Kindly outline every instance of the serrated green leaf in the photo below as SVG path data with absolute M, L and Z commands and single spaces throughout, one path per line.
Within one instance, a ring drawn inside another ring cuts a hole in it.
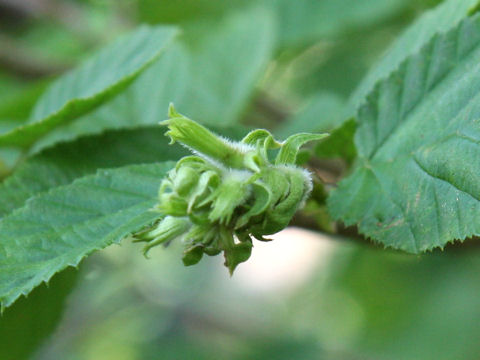
M 192 25 L 186 29 L 184 35 L 123 93 L 100 109 L 59 130 L 44 140 L 40 141 L 36 149 L 44 147 L 62 139 L 71 139 L 82 134 L 97 133 L 109 128 L 133 127 L 146 124 L 151 125 L 167 118 L 166 110 L 171 102 L 184 114 L 193 117 L 201 122 L 216 125 L 231 125 L 239 119 L 241 113 L 253 91 L 259 76 L 266 66 L 272 54 L 274 42 L 274 25 L 271 13 L 260 7 L 254 7 L 228 17 L 219 22 L 207 22 L 199 25 L 200 29 Z
M 386 80 L 381 82 L 369 96 L 368 101 L 359 111 L 356 143 L 359 155 L 359 166 L 353 174 L 342 182 L 329 199 L 330 210 L 334 216 L 349 225 L 357 223 L 361 232 L 384 245 L 415 253 L 443 246 L 448 242 L 480 234 L 480 183 L 479 179 L 480 129 L 480 13 L 461 22 L 458 27 L 443 35 L 437 35 L 416 55 L 410 57 Z
M 2 238 L 0 249 L 0 303 L 5 307 L 11 305 L 19 296 L 28 294 L 33 288 L 48 280 L 56 273 L 70 266 L 77 266 L 82 259 L 94 251 L 118 242 L 131 233 L 138 230 L 157 219 L 161 214 L 151 211 L 157 201 L 157 192 L 163 177 L 174 165 L 173 161 L 146 165 L 134 165 L 112 170 L 100 170 L 96 174 L 79 179 L 68 185 L 51 190 L 28 201 L 25 206 L 0 221 L 0 231 Z
M 373 89 L 377 82 L 388 77 L 408 57 L 415 54 L 437 34 L 445 33 L 457 26 L 459 22 L 469 15 L 471 10 L 480 4 L 478 0 L 447 0 L 432 10 L 427 12 L 421 17 L 401 35 L 387 51 L 383 57 L 371 70 L 360 84 L 352 96 L 349 102 L 349 106 L 352 117 L 359 107 L 364 102 L 366 97 Z
M 99 106 L 126 88 L 138 75 L 156 60 L 177 33 L 177 29 L 173 27 L 148 27 L 144 26 L 128 36 L 115 42 L 101 51 L 95 56 L 78 68 L 57 80 L 41 98 L 33 110 L 29 123 L 14 130 L 0 136 L 0 146 L 14 146 L 29 147 L 37 140 L 57 127 Z
M 15 173 L 0 184 L 0 219 L 24 204 L 27 199 L 55 187 L 68 184 L 77 178 L 94 173 L 99 168 L 111 168 L 138 163 L 149 163 L 170 160 L 176 160 L 187 153 L 183 148 L 168 146 L 168 140 L 164 135 L 164 129 L 157 126 L 131 130 L 113 131 L 100 135 L 81 138 L 74 142 L 61 144 L 46 150 L 30 158 L 17 169 Z

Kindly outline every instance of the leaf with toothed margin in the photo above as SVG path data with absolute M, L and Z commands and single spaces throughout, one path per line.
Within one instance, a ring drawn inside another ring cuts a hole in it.
M 334 217 L 342 220 L 348 225 L 357 224 L 361 233 L 386 246 L 417 253 L 438 247 L 442 248 L 449 242 L 480 235 L 480 78 L 480 13 L 463 20 L 456 28 L 445 34 L 436 35 L 417 55 L 410 56 L 389 78 L 379 83 L 359 112 L 357 133 L 355 139 L 359 157 L 356 171 L 342 182 L 329 198 L 329 208 Z
M 170 26 L 161 26 L 153 27 L 143 26 L 131 34 L 118 40 L 105 48 L 78 68 L 58 79 L 46 92 L 40 99 L 34 108 L 29 122 L 6 133 L 0 135 L 0 146 L 15 146 L 27 148 L 39 139 L 58 127 L 71 121 L 77 117 L 90 111 L 107 101 L 123 90 L 159 57 L 162 52 L 172 41 L 178 32 L 177 28 Z
M 164 134 L 164 129 L 158 126 L 151 126 L 137 129 L 112 131 L 99 135 L 80 138 L 73 142 L 59 144 L 43 151 L 30 158 L 18 167 L 14 173 L 0 184 L 0 219 L 4 217 L 16 209 L 23 206 L 28 199 L 52 188 L 69 184 L 77 178 L 92 174 L 99 168 L 114 168 L 132 164 L 141 164 L 173 160 L 177 160 L 188 153 L 180 146 L 173 147 L 168 145 L 168 141 Z M 235 130 L 242 133 L 244 130 Z
M 393 72 L 397 70 L 400 65 L 407 57 L 418 53 L 425 44 L 438 34 L 447 32 L 455 28 L 464 18 L 478 10 L 480 4 L 480 0 L 446 0 L 435 8 L 426 12 L 395 41 L 382 58 L 371 70 L 360 84 L 353 94 L 349 102 L 349 107 L 350 115 L 355 115 L 356 111 L 363 103 L 368 95 L 373 89 L 378 82 L 386 78 Z
M 94 175 L 81 178 L 68 185 L 54 189 L 31 199 L 24 206 L 0 221 L 0 232 L 2 239 L 0 246 L 0 300 L 2 307 L 9 307 L 19 296 L 28 294 L 31 290 L 43 282 L 47 282 L 54 274 L 70 266 L 77 266 L 81 260 L 94 251 L 120 241 L 133 232 L 158 219 L 161 214 L 151 210 L 157 202 L 157 192 L 163 177 L 174 165 L 173 161 L 146 165 L 134 165 L 112 170 L 100 170 Z
M 31 359 L 40 346 L 52 335 L 59 324 L 65 309 L 68 298 L 77 283 L 78 272 L 75 268 L 70 268 L 54 276 L 48 283 L 38 287 L 27 296 L 20 298 L 15 304 L 4 311 L 0 316 L 0 359 L 9 360 L 24 360 Z

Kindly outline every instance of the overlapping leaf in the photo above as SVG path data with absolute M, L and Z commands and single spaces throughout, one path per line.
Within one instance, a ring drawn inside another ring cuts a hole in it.
M 450 241 L 480 234 L 480 168 L 479 164 L 480 146 L 480 13 L 461 22 L 456 28 L 445 34 L 437 35 L 416 55 L 411 56 L 387 79 L 379 83 L 359 112 L 356 140 L 360 164 L 353 174 L 342 182 L 329 201 L 330 209 L 334 216 L 350 224 L 357 223 L 361 232 L 384 245 L 416 253 L 437 247 L 442 247 Z
M 230 125 L 237 121 L 241 113 L 253 91 L 259 76 L 266 66 L 272 54 L 274 43 L 274 24 L 271 14 L 261 7 L 251 7 L 217 22 L 195 23 L 186 28 L 184 35 L 124 92 L 112 101 L 96 111 L 55 132 L 37 144 L 36 149 L 52 144 L 60 139 L 71 139 L 82 134 L 96 133 L 108 128 L 133 127 L 148 124 L 155 124 L 166 118 L 166 110 L 171 101 L 184 113 L 204 123 L 215 125 Z
M 126 236 L 158 218 L 159 214 L 150 210 L 156 202 L 158 188 L 162 179 L 174 163 L 165 162 L 147 165 L 134 165 L 112 170 L 100 170 L 96 174 L 79 179 L 69 185 L 51 190 L 32 199 L 22 208 L 1 220 L 0 229 L 2 240 L 0 247 L 0 301 L 3 306 L 10 306 L 21 294 L 27 294 L 35 287 L 48 280 L 56 273 L 69 266 L 75 266 L 86 256 L 92 252 L 118 242 Z
M 68 184 L 77 178 L 94 173 L 99 168 L 111 168 L 138 163 L 149 163 L 168 160 L 176 160 L 186 153 L 181 147 L 168 146 L 168 141 L 164 134 L 164 130 L 157 126 L 127 131 L 113 131 L 100 135 L 81 138 L 74 142 L 61 144 L 46 150 L 30 158 L 18 168 L 16 172 L 0 184 L 0 219 L 21 206 L 31 197 L 55 187 Z
M 465 17 L 479 5 L 479 0 L 447 0 L 432 10 L 427 12 L 421 17 L 398 38 L 378 63 L 371 70 L 358 87 L 352 96 L 350 102 L 350 110 L 352 116 L 361 104 L 365 101 L 365 97 L 372 91 L 377 82 L 389 76 L 408 56 L 416 54 L 432 37 L 439 33 L 444 33 L 456 27 Z
M 0 146 L 15 146 L 28 147 L 37 140 L 55 128 L 89 111 L 110 99 L 126 87 L 144 70 L 154 61 L 171 41 L 177 32 L 175 27 L 141 27 L 137 31 L 107 47 L 77 69 L 59 79 L 41 98 L 34 109 L 29 124 L 17 128 L 0 136 Z

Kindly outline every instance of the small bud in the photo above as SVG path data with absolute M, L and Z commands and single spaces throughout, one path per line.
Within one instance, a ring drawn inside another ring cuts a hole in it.
M 193 168 L 189 167 L 182 167 L 177 170 L 174 179 L 173 183 L 173 187 L 176 193 L 181 196 L 185 196 L 191 191 L 194 186 L 198 181 L 199 176 Z
M 221 184 L 217 187 L 216 191 L 212 193 L 210 197 L 205 200 L 202 204 L 211 203 L 211 210 L 209 218 L 212 222 L 218 221 L 221 224 L 228 224 L 230 221 L 236 208 L 243 203 L 244 203 L 249 194 L 250 190 L 246 180 L 252 175 L 247 173 L 242 174 L 237 171 L 228 174 L 223 178 Z
M 203 249 L 203 245 L 195 245 L 185 250 L 183 255 L 182 260 L 185 266 L 189 266 L 197 264 L 202 258 L 204 253 Z
M 164 193 L 159 196 L 160 201 L 156 208 L 160 213 L 167 215 L 185 217 L 188 213 L 188 203 L 185 199 L 180 197 L 175 193 Z
M 235 245 L 231 248 L 224 251 L 225 255 L 225 265 L 229 270 L 230 275 L 232 275 L 237 266 L 241 263 L 246 261 L 250 258 L 253 246 L 251 242 L 247 242 L 241 243 Z
M 252 217 L 259 215 L 265 211 L 272 202 L 272 194 L 269 188 L 262 183 L 258 182 L 252 184 L 253 196 L 253 200 L 249 210 L 245 213 L 241 215 L 236 222 L 235 229 L 239 229 L 247 225 Z
M 156 226 L 152 229 L 148 229 L 147 231 L 143 231 L 135 235 L 137 241 L 143 241 L 148 242 L 144 249 L 145 256 L 151 248 L 156 246 L 160 244 L 166 243 L 180 236 L 186 232 L 191 226 L 189 222 L 186 218 L 175 217 L 171 216 L 167 216 Z
M 252 238 L 262 241 L 269 241 L 265 236 L 275 233 L 286 227 L 297 210 L 302 207 L 311 190 L 311 174 L 295 165 L 296 157 L 301 146 L 307 142 L 324 138 L 326 134 L 299 134 L 291 136 L 283 143 L 275 140 L 271 133 L 264 129 L 251 131 L 241 142 L 233 143 L 214 134 L 199 124 L 181 115 L 171 106 L 169 110 L 170 119 L 160 123 L 169 127 L 167 134 L 173 142 L 177 141 L 190 148 L 196 155 L 184 157 L 178 161 L 176 166 L 162 182 L 159 191 L 159 203 L 155 208 L 166 217 L 157 224 L 133 235 L 139 241 L 146 241 L 145 253 L 154 246 L 167 243 L 178 237 L 185 243 L 183 263 L 188 266 L 198 263 L 205 254 L 212 256 L 223 252 L 226 266 L 232 274 L 236 267 L 249 258 L 253 247 Z M 269 150 L 279 149 L 274 165 L 269 158 Z
M 191 213 L 194 208 L 195 204 L 200 203 L 205 200 L 209 193 L 209 189 L 217 188 L 220 183 L 220 178 L 219 174 L 214 171 L 209 170 L 203 173 L 202 173 L 194 189 L 189 198 L 188 207 L 188 212 Z
M 238 169 L 243 167 L 245 153 L 254 150 L 246 145 L 242 146 L 236 146 L 211 132 L 199 124 L 175 112 L 176 117 L 161 122 L 160 125 L 168 126 L 169 130 L 165 134 L 171 138 L 171 143 L 178 142 L 203 155 L 219 162 L 225 166 Z

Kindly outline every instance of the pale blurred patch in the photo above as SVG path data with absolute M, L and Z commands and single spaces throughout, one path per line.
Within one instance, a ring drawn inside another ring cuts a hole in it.
M 311 273 L 327 266 L 331 255 L 336 246 L 333 240 L 324 235 L 303 229 L 291 227 L 269 237 L 274 240 L 270 242 L 255 241 L 251 258 L 245 263 L 239 265 L 235 271 L 232 280 L 241 286 L 255 292 L 290 292 L 302 285 L 309 277 Z

